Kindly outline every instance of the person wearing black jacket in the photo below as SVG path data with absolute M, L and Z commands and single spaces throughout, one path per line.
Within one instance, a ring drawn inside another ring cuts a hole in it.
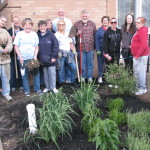
M 104 55 L 106 59 L 105 60 L 106 65 L 109 65 L 111 63 L 117 62 L 115 63 L 119 64 L 120 55 L 120 51 L 121 35 L 121 30 L 117 28 L 117 22 L 116 18 L 112 18 L 110 24 L 111 22 L 111 27 L 107 29 L 104 35 Z
M 17 87 L 18 88 L 21 90 L 23 90 L 22 80 L 20 71 L 19 62 L 18 62 L 16 57 L 14 56 L 16 55 L 14 51 L 14 46 L 13 49 L 10 53 L 11 62 L 10 64 L 11 70 L 10 83 L 10 87 L 12 92 L 16 91 Z M 12 40 L 14 40 L 17 33 L 23 30 L 24 29 L 20 28 L 20 20 L 19 18 L 15 16 L 13 19 L 14 28 L 14 32 L 12 28 L 12 26 L 8 31 L 9 33 L 12 38 Z M 17 69 L 18 77 L 17 79 L 16 70 Z M 16 60 L 16 65 L 15 63 Z
M 38 34 L 39 40 L 39 50 L 38 57 L 41 65 L 42 65 L 44 73 L 44 79 L 46 87 L 43 91 L 43 93 L 45 93 L 51 90 L 55 93 L 58 93 L 58 90 L 56 88 L 56 68 L 58 56 L 59 49 L 59 45 L 57 40 L 54 34 L 49 30 L 47 30 L 47 23 L 45 21 L 41 20 L 38 24 L 39 30 L 37 34 Z

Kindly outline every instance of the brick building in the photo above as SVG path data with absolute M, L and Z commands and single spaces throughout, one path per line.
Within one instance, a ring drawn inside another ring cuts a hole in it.
M 53 19 L 57 17 L 57 11 L 61 6 L 65 11 L 65 15 L 66 17 L 71 19 L 73 23 L 78 20 L 80 19 L 80 14 L 81 10 L 86 9 L 90 12 L 90 19 L 94 21 L 99 28 L 100 24 L 100 20 L 102 16 L 107 15 L 111 17 L 115 17 L 116 15 L 116 0 L 74 0 L 76 1 L 72 0 L 0 0 L 9 3 L 5 6 L 8 7 L 8 6 L 12 7 L 17 6 L 21 6 L 21 8 L 5 8 L 2 10 L 1 11 L 1 15 L 3 15 L 7 17 L 8 21 L 7 27 L 8 29 L 11 25 L 10 23 L 11 13 L 9 12 L 13 12 L 13 16 L 19 16 L 21 20 L 26 17 L 29 17 L 33 19 L 34 25 L 34 29 L 37 29 L 37 22 L 42 19 L 46 19 L 49 18 L 53 20 Z

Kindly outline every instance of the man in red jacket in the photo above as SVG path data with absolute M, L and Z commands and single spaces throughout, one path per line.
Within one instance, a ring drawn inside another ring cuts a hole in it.
M 131 50 L 133 57 L 133 67 L 135 76 L 137 80 L 137 85 L 138 91 L 134 94 L 139 95 L 143 94 L 147 92 L 146 85 L 146 69 L 148 57 L 150 53 L 150 50 L 148 46 L 148 29 L 149 28 L 145 27 L 146 19 L 142 17 L 138 17 L 136 21 L 136 25 L 137 31 L 133 37 L 131 45 Z

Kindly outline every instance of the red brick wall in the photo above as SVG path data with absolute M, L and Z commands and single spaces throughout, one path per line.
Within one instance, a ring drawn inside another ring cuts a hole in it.
M 5 15 L 10 21 L 10 13 L 6 12 L 7 11 L 12 11 L 14 16 L 19 16 L 21 20 L 26 17 L 30 17 L 33 19 L 34 23 L 34 29 L 37 29 L 37 22 L 42 19 L 46 19 L 49 18 L 53 20 L 53 19 L 57 17 L 57 12 L 60 7 L 64 8 L 66 17 L 69 18 L 74 22 L 80 19 L 80 14 L 81 10 L 86 9 L 90 12 L 90 19 L 96 23 L 97 27 L 99 27 L 101 23 L 100 24 L 101 17 L 105 15 L 109 15 L 111 17 L 115 17 L 116 15 L 116 1 L 108 0 L 62 0 L 8 0 L 8 6 L 21 6 L 21 9 L 15 9 L 17 8 L 9 9 L 5 9 L 0 13 L 3 15 Z M 8 23 L 7 27 L 10 27 L 10 24 Z

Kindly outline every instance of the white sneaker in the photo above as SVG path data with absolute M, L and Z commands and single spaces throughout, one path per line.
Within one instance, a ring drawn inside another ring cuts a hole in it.
M 56 94 L 58 93 L 58 91 L 55 87 L 52 91 Z
M 145 89 L 140 89 L 134 94 L 137 95 L 141 95 L 147 92 L 147 91 L 146 87 Z
M 43 90 L 43 93 L 46 93 L 51 90 L 46 88 Z
M 107 86 L 111 88 L 114 86 L 110 84 Z
M 90 77 L 88 80 L 89 83 L 92 83 L 93 81 Z
M 5 96 L 5 98 L 7 101 L 11 101 L 12 99 L 13 98 L 9 95 Z
M 81 78 L 81 82 L 85 82 L 85 78 Z
M 98 83 L 103 83 L 102 77 L 99 77 L 98 79 Z

